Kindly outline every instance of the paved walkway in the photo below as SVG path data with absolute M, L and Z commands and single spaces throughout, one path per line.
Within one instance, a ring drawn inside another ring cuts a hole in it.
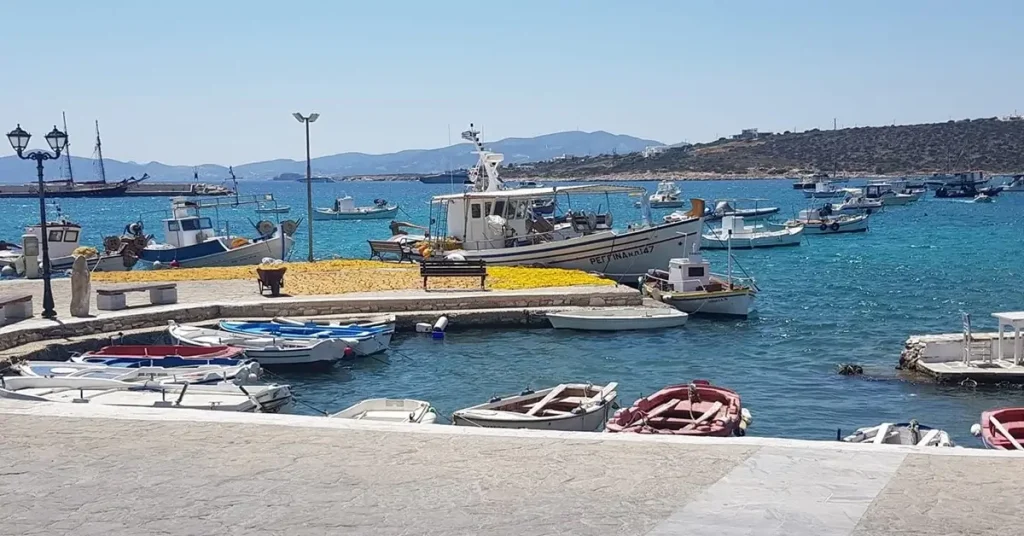
M 883 447 L 766 439 L 695 440 L 627 435 L 508 431 L 442 426 L 375 425 L 312 417 L 122 408 L 68 404 L 35 404 L 0 399 L 0 533 L 88 535 L 207 534 L 526 535 L 559 534 L 590 535 L 879 535 L 1024 534 L 1024 513 L 1019 484 L 1024 476 L 1024 457 L 978 450 Z

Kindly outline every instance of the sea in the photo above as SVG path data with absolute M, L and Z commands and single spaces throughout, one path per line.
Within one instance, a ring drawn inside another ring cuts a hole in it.
M 916 334 L 960 332 L 962 312 L 971 313 L 975 330 L 995 331 L 992 312 L 1024 310 L 1024 193 L 1004 192 L 989 204 L 934 198 L 930 191 L 923 200 L 904 207 L 890 207 L 872 216 L 867 233 L 807 237 L 801 246 L 734 252 L 735 266 L 758 280 L 757 314 L 745 320 L 694 317 L 681 329 L 642 332 L 590 333 L 534 329 L 452 329 L 442 341 L 411 333 L 397 335 L 388 354 L 360 360 L 328 372 L 287 374 L 282 379 L 293 385 L 299 399 L 297 413 L 335 412 L 368 397 L 403 397 L 430 401 L 442 415 L 504 395 L 570 382 L 618 383 L 619 404 L 625 405 L 664 386 L 702 378 L 737 391 L 754 418 L 749 435 L 828 440 L 865 426 L 916 419 L 922 424 L 947 430 L 960 445 L 981 446 L 968 430 L 984 409 L 1024 404 L 1024 392 L 1019 386 L 999 388 L 943 385 L 894 370 L 906 338 Z M 82 243 L 99 246 L 104 236 L 120 234 L 128 222 L 143 221 L 147 232 L 157 234 L 170 203 L 167 198 L 58 199 L 61 213 L 84 226 Z M 351 195 L 360 206 L 379 198 L 401 205 L 398 219 L 420 224 L 429 222 L 429 197 L 462 188 L 413 182 L 345 182 L 313 184 L 314 206 L 329 207 L 338 196 Z M 758 206 L 779 206 L 784 219 L 809 206 L 802 193 L 783 180 L 678 182 L 686 197 L 759 199 Z M 389 237 L 388 220 L 314 222 L 314 257 L 368 258 L 367 239 Z M 305 184 L 287 182 L 239 182 L 243 196 L 272 194 L 277 204 L 291 206 L 290 219 L 302 219 L 292 257 L 303 261 L 308 252 Z M 38 221 L 38 202 L 28 199 L 2 199 L 1 239 L 18 241 L 25 226 Z M 574 208 L 613 209 L 616 228 L 641 219 L 633 197 L 604 195 L 574 199 Z M 275 217 L 255 214 L 252 206 L 223 207 L 206 213 L 236 234 L 249 232 L 257 221 Z M 726 252 L 707 251 L 714 271 L 726 271 Z M 840 376 L 836 367 L 846 362 L 863 366 L 862 376 Z M 654 192 L 655 182 L 628 182 Z M 656 219 L 671 211 L 654 211 Z

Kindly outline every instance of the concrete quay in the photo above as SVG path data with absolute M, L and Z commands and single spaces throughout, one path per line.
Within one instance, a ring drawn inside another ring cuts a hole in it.
M 965 361 L 965 350 L 964 335 L 960 333 L 911 336 L 905 343 L 897 368 L 924 374 L 940 382 L 957 382 L 970 381 L 989 384 L 1006 383 L 1024 383 L 1024 364 L 1015 364 L 1013 360 L 1014 345 L 1015 339 L 1012 333 L 1004 335 L 1002 342 L 1002 358 L 1000 358 L 1000 341 L 998 333 L 972 333 L 972 341 L 969 345 L 969 356 Z
M 558 287 L 511 291 L 423 291 L 417 290 L 343 294 L 330 296 L 264 297 L 256 294 L 256 285 L 251 281 L 201 281 L 177 283 L 179 303 L 171 305 L 149 306 L 147 296 L 129 296 L 128 309 L 110 312 L 97 310 L 93 302 L 94 317 L 74 318 L 67 315 L 70 293 L 70 281 L 58 280 L 54 282 L 54 294 L 59 318 L 56 322 L 37 317 L 0 327 L 0 351 L 35 342 L 95 334 L 111 334 L 167 325 L 168 319 L 190 324 L 224 318 L 268 318 L 276 316 L 304 317 L 353 314 L 416 313 L 420 315 L 405 315 L 403 322 L 412 323 L 442 314 L 472 311 L 488 312 L 462 316 L 477 323 L 521 323 L 530 319 L 530 310 L 537 313 L 554 308 L 636 305 L 644 303 L 637 290 L 626 287 L 599 286 Z M 0 291 L 32 292 L 36 302 L 41 301 L 41 281 L 17 281 L 0 283 Z M 42 308 L 41 303 L 33 303 L 37 314 Z
M 861 445 L 745 437 L 724 439 L 502 430 L 432 425 L 373 424 L 313 417 L 0 401 L 0 530 L 3 534 L 134 535 L 344 534 L 349 535 L 676 535 L 903 536 L 1014 534 L 1024 533 L 1024 506 L 1018 494 L 1024 476 L 1024 455 L 995 451 Z

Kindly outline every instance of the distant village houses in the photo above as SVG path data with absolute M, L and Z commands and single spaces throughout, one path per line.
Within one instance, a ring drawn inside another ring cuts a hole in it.
M 667 146 L 664 145 L 660 146 L 650 146 L 646 147 L 642 152 L 642 156 L 645 158 L 649 158 L 663 153 L 670 148 Z

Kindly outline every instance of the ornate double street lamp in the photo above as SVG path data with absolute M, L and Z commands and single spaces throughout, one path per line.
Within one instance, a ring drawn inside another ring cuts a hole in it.
M 309 246 L 308 255 L 308 262 L 314 262 L 313 249 L 313 218 L 311 166 L 310 151 L 309 125 L 317 120 L 320 114 L 316 113 L 312 113 L 308 116 L 304 116 L 297 112 L 292 114 L 296 120 L 305 125 L 306 157 L 306 177 L 307 199 L 307 217 L 308 239 Z
M 55 127 L 44 137 L 54 154 L 41 150 L 36 150 L 24 153 L 32 136 L 18 125 L 16 128 L 7 134 L 8 139 L 19 158 L 26 160 L 34 160 L 37 166 L 38 188 L 40 215 L 43 279 L 44 288 L 42 317 L 50 319 L 55 319 L 57 315 L 55 310 L 51 286 L 51 274 L 48 244 L 47 216 L 46 214 L 44 172 L 43 164 L 44 160 L 53 160 L 58 159 L 67 146 L 68 139 L 66 134 Z

